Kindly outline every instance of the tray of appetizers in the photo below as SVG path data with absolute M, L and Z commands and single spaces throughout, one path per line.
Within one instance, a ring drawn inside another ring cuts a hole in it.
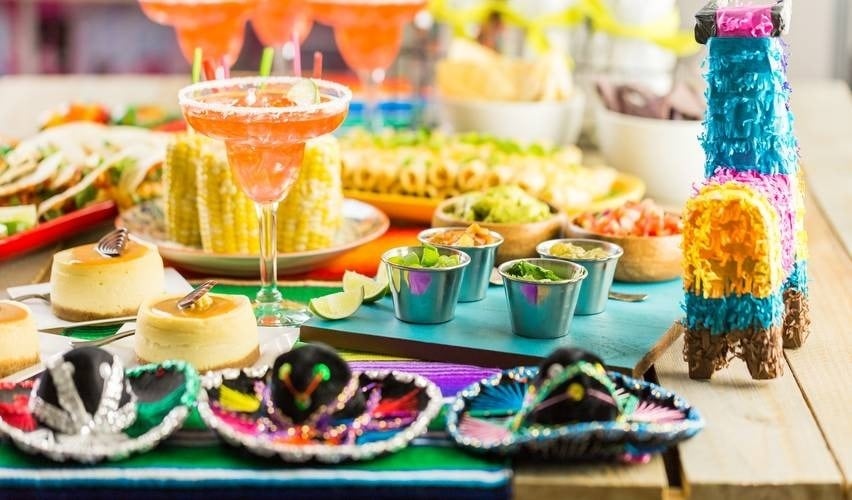
M 47 245 L 88 226 L 113 217 L 119 208 L 158 195 L 160 186 L 159 174 L 169 135 L 133 126 L 114 126 L 86 121 L 56 124 L 18 142 L 10 141 L 0 146 L 0 260 Z
M 51 220 L 38 224 L 33 223 L 29 229 L 25 229 L 5 237 L 0 237 L 0 260 L 6 259 L 32 251 L 63 239 L 100 222 L 109 220 L 119 212 L 116 205 L 111 199 L 89 205 L 81 209 L 75 210 Z M 18 220 L 7 219 L 7 222 L 15 225 L 20 224 Z M 5 209 L 18 207 L 2 207 Z
M 518 185 L 531 195 L 543 200 L 570 214 L 619 206 L 628 200 L 638 200 L 644 194 L 644 183 L 640 179 L 603 166 L 589 167 L 581 165 L 583 153 L 574 146 L 553 147 L 540 143 L 529 144 L 478 134 L 446 134 L 439 131 L 386 131 L 376 135 L 356 129 L 341 137 L 343 189 L 346 196 L 375 205 L 394 219 L 423 222 L 428 222 L 437 206 L 445 199 L 465 193 L 500 185 Z

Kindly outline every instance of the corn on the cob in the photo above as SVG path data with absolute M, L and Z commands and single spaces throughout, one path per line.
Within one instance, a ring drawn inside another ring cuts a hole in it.
M 198 189 L 197 201 L 198 219 L 201 236 L 201 245 L 204 250 L 219 253 L 259 253 L 258 221 L 253 203 L 236 184 L 229 167 L 224 147 L 220 142 L 204 139 L 196 157 L 196 177 Z
M 163 166 L 164 214 L 167 235 L 169 239 L 178 243 L 189 246 L 199 246 L 201 242 L 196 201 L 196 170 L 195 166 L 201 138 L 195 135 L 178 134 L 170 143 L 167 149 L 166 160 Z
M 311 140 L 306 144 L 302 166 L 299 176 L 285 199 L 280 203 L 278 213 L 278 249 L 282 252 L 294 252 L 330 247 L 343 222 L 343 196 L 341 178 L 341 161 L 339 144 L 333 136 L 327 135 Z

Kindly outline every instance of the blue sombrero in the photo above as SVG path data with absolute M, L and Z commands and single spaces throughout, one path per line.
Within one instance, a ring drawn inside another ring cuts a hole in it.
M 560 349 L 549 356 L 540 367 L 524 367 L 507 370 L 472 385 L 460 392 L 447 415 L 447 430 L 457 444 L 472 451 L 505 455 L 521 455 L 550 460 L 608 460 L 645 461 L 652 454 L 693 436 L 703 428 L 703 421 L 698 411 L 677 395 L 655 384 L 604 370 L 602 363 L 595 356 L 573 349 Z

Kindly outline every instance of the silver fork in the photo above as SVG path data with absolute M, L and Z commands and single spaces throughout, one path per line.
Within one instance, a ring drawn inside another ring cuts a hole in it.
M 50 303 L 50 292 L 44 292 L 42 293 L 33 293 L 23 294 L 12 299 L 16 301 L 24 301 L 32 299 L 39 299 L 44 301 Z

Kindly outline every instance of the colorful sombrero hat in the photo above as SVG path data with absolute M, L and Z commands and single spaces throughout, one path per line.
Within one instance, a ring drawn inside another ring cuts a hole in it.
M 426 378 L 414 374 L 391 371 L 351 372 L 347 363 L 330 348 L 317 344 L 299 347 L 278 357 L 270 369 L 228 370 L 204 376 L 199 412 L 206 425 L 227 442 L 262 456 L 277 456 L 288 462 L 315 461 L 333 463 L 351 460 L 364 460 L 405 448 L 412 440 L 426 432 L 428 424 L 440 411 L 443 402 L 440 390 Z
M 525 367 L 508 370 L 470 386 L 459 393 L 447 416 L 447 427 L 450 434 L 460 446 L 479 452 L 501 454 L 523 454 L 536 458 L 566 460 L 607 460 L 644 461 L 653 453 L 693 436 L 703 427 L 703 421 L 698 412 L 679 396 L 654 384 L 604 370 L 601 360 L 581 350 L 562 348 L 549 355 L 539 367 Z
M 55 461 L 73 461 L 92 463 L 104 460 L 120 460 L 132 454 L 149 450 L 181 427 L 196 399 L 200 383 L 197 372 L 183 361 L 171 361 L 125 369 L 117 356 L 97 347 L 81 347 L 47 361 L 45 371 L 38 380 L 0 386 L 0 435 L 6 435 L 19 448 L 27 453 L 41 454 Z

